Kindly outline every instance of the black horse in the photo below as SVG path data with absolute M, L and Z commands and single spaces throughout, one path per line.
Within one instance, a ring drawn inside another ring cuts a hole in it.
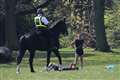
M 20 69 L 19 65 L 21 62 L 26 50 L 28 50 L 30 52 L 29 61 L 30 68 L 31 72 L 34 72 L 33 64 L 33 60 L 35 53 L 36 50 L 47 51 L 47 65 L 45 66 L 48 66 L 50 62 L 50 60 L 51 52 L 53 51 L 58 58 L 59 62 L 59 64 L 62 64 L 61 56 L 60 56 L 59 52 L 58 48 L 59 50 L 59 38 L 60 34 L 66 35 L 68 34 L 67 29 L 66 22 L 65 24 L 65 19 L 61 19 L 59 20 L 55 22 L 54 22 L 52 27 L 48 29 L 49 33 L 49 37 L 48 35 L 47 37 L 43 35 L 40 33 L 39 34 L 35 31 L 34 31 L 31 33 L 26 34 L 20 37 L 19 43 L 20 43 L 19 49 L 19 53 L 17 59 L 17 70 L 16 68 L 17 73 L 19 73 L 19 69 Z M 52 45 L 50 45 L 51 41 L 49 38 L 51 38 L 53 40 L 54 44 L 55 45 L 50 46 Z

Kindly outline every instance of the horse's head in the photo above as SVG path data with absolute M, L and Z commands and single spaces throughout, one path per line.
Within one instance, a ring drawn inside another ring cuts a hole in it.
M 60 26 L 60 27 L 62 34 L 67 35 L 68 35 L 68 29 L 65 18 L 64 18 L 59 22 Z
M 52 29 L 52 30 L 56 32 L 64 35 L 68 35 L 67 24 L 66 26 L 65 18 L 63 18 L 57 21 L 56 22 Z

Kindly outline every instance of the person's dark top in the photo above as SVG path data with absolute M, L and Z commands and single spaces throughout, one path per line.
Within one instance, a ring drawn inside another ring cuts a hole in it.
M 76 38 L 75 43 L 76 48 L 82 49 L 84 41 L 85 40 L 77 39 Z
M 75 42 L 76 50 L 76 54 L 79 54 L 77 55 L 82 56 L 84 54 L 83 51 L 83 46 L 84 40 L 78 39 L 76 39 Z

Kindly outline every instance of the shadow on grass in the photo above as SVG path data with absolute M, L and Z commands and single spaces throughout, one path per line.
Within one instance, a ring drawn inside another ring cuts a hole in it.
M 104 61 L 92 60 L 87 60 L 85 64 L 85 66 L 94 66 L 103 65 L 116 64 L 120 64 L 120 60 L 112 61 L 113 60 L 106 61 L 108 60 Z
M 61 57 L 65 58 L 74 57 L 75 52 L 73 51 L 60 51 L 60 53 Z M 37 51 L 35 54 L 35 58 L 46 58 L 46 56 L 47 52 L 43 51 L 45 52 Z M 95 56 L 95 54 L 88 53 L 83 56 L 87 57 Z M 29 57 L 29 53 L 27 51 L 24 57 L 24 58 L 28 58 Z M 51 55 L 52 57 L 56 57 L 56 56 L 52 51 Z M 15 56 L 15 55 L 14 54 L 14 56 Z M 17 55 L 16 54 L 16 56 L 17 56 Z
M 13 65 L 12 62 L 10 63 L 2 63 L 0 64 L 0 68 L 15 68 L 16 67 L 14 63 Z
M 120 51 L 112 51 L 112 53 L 116 55 L 120 55 Z

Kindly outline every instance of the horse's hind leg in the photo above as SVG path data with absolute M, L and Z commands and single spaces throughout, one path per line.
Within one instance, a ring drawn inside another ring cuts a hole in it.
M 29 50 L 30 54 L 29 60 L 29 64 L 31 72 L 35 72 L 33 66 L 33 59 L 35 54 L 35 50 Z
M 58 50 L 57 49 L 55 50 L 54 51 L 55 54 L 58 58 L 60 66 L 61 64 L 62 66 L 62 62 L 60 54 Z
M 17 57 L 17 64 L 16 73 L 19 73 L 20 71 L 20 66 L 19 66 L 25 53 L 25 50 L 24 49 L 20 49 L 19 53 Z

